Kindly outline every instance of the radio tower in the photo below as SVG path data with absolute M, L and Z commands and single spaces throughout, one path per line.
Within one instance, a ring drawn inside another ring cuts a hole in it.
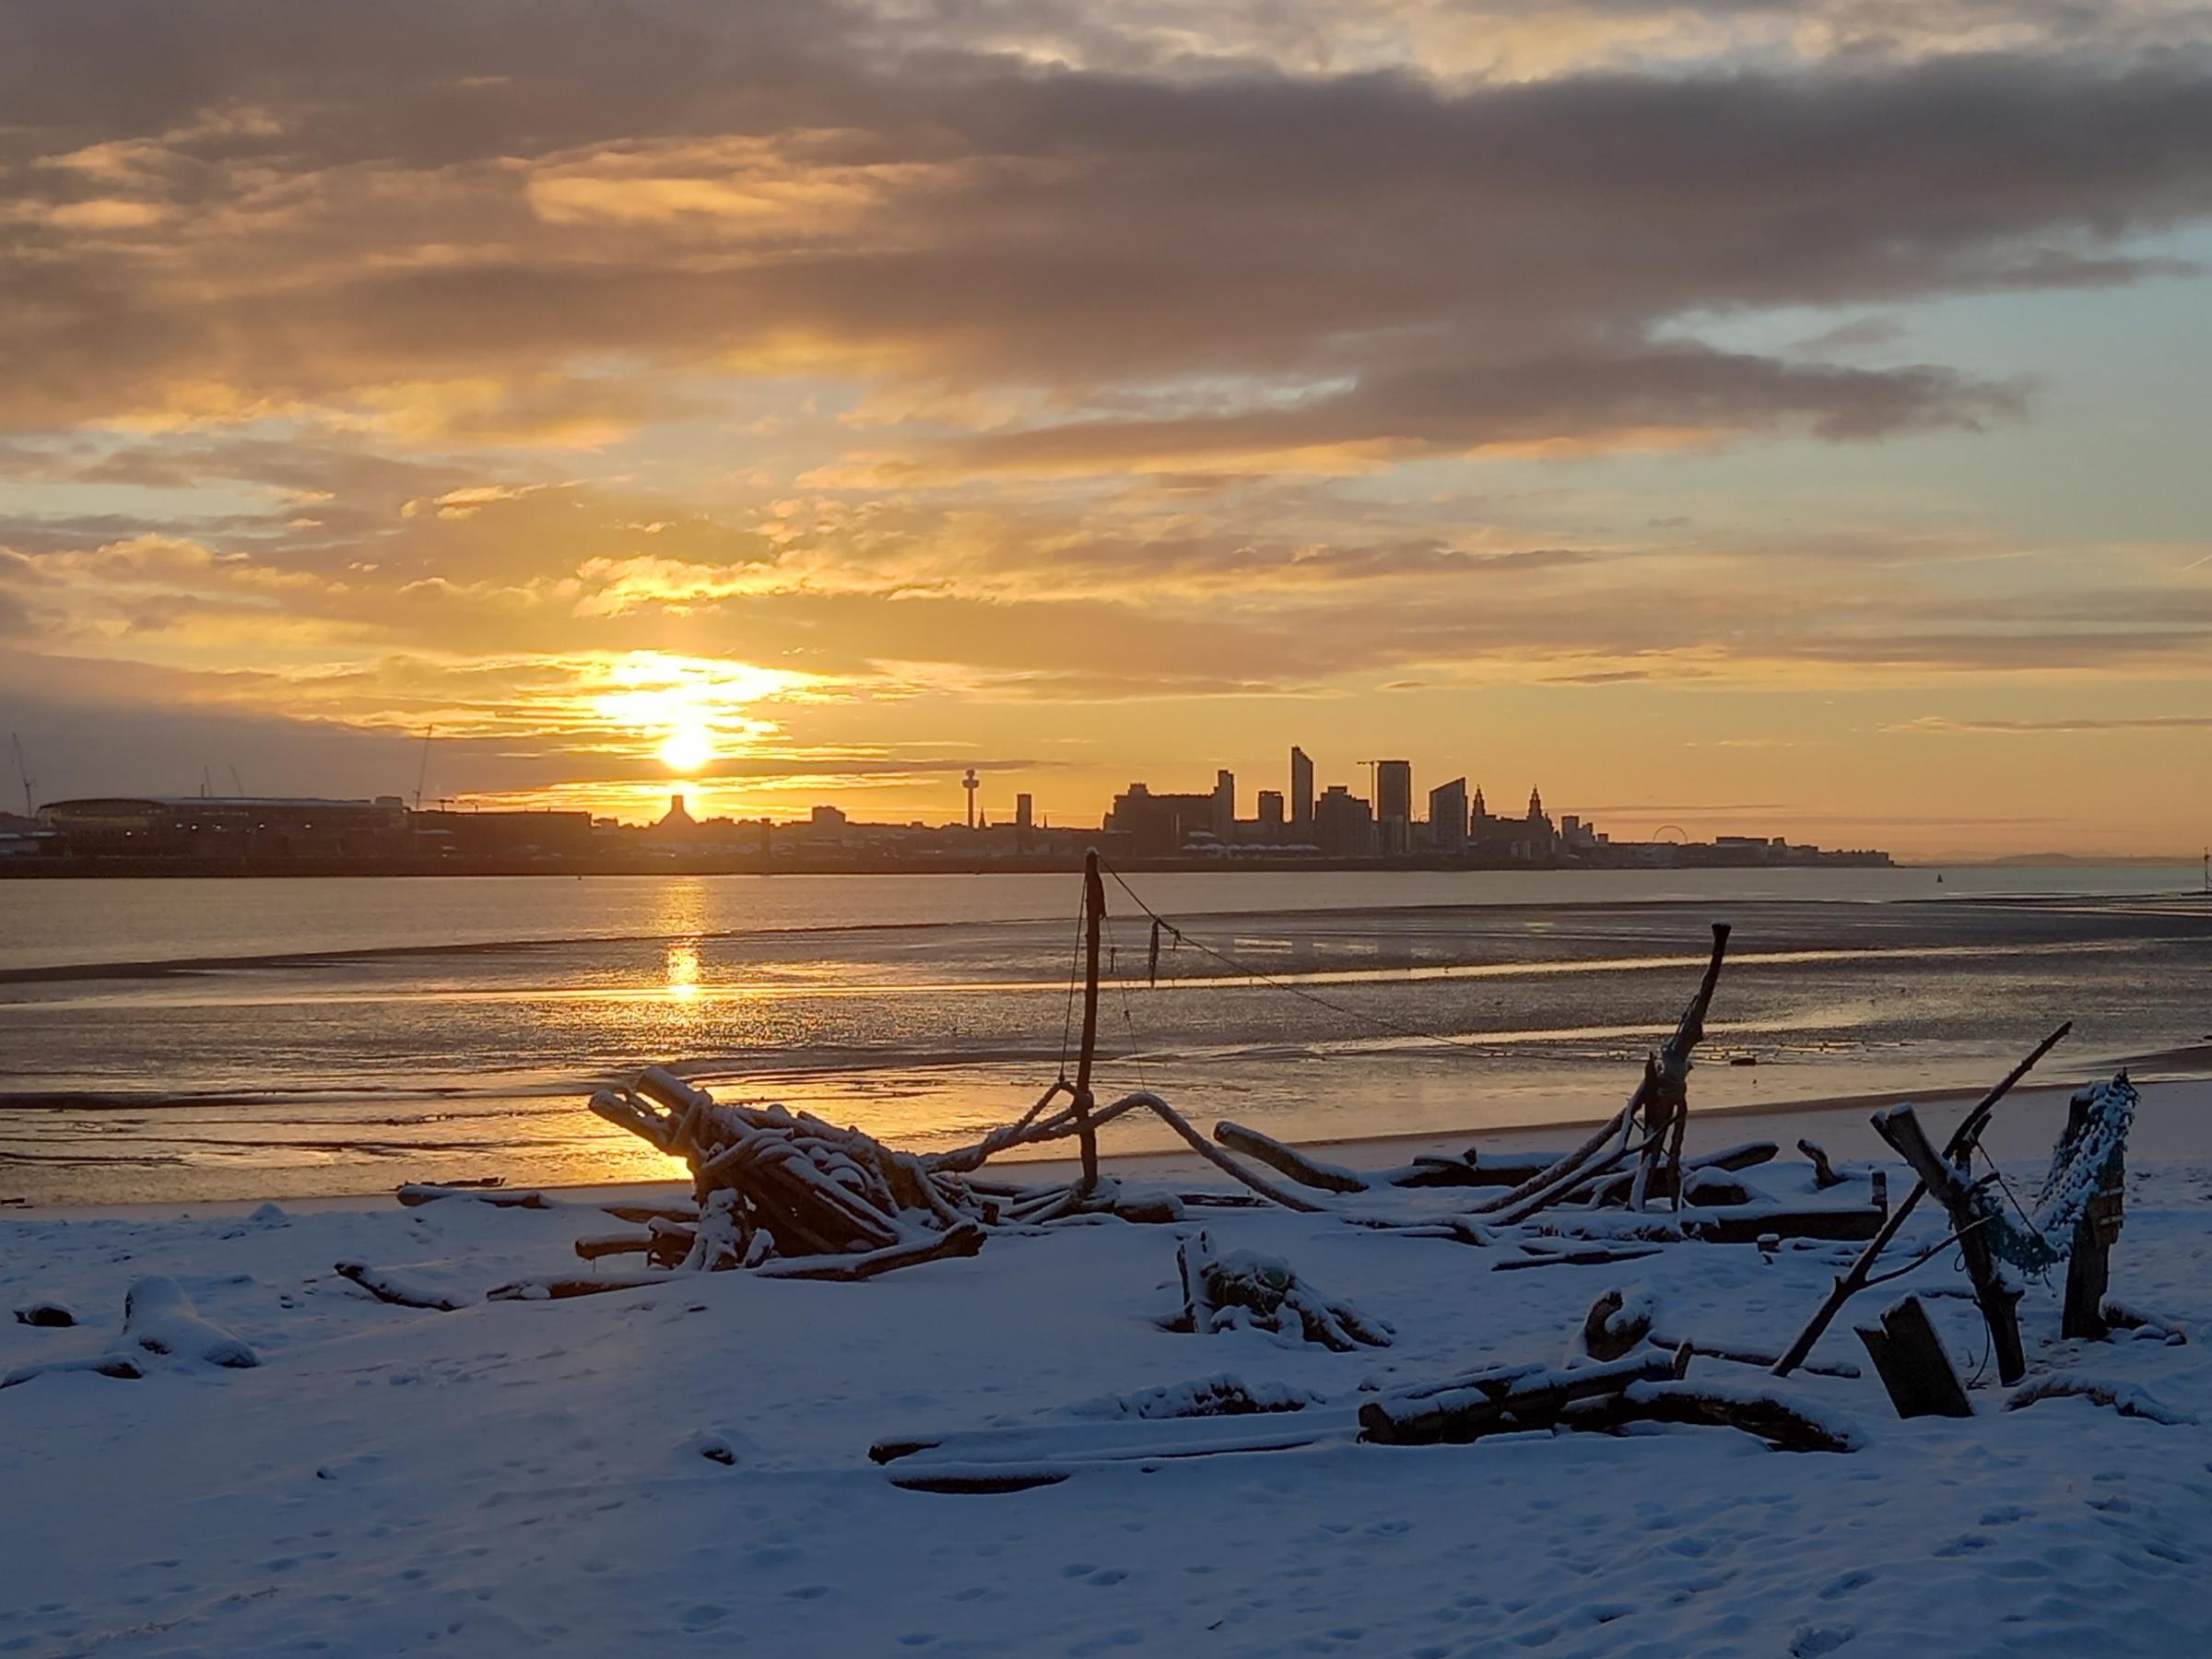
M 977 818 L 976 802 L 979 781 L 976 771 L 971 768 L 966 771 L 962 782 L 966 796 L 966 813 L 967 828 L 971 831 L 975 830 Z

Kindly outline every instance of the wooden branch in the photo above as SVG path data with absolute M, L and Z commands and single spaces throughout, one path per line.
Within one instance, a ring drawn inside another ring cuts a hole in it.
M 1845 1182 L 1848 1178 L 1836 1172 L 1825 1149 L 1807 1138 L 1800 1138 L 1796 1143 L 1797 1147 L 1812 1165 L 1816 1189 L 1823 1191 Z
M 1306 1186 L 1339 1194 L 1368 1191 L 1369 1182 L 1353 1171 L 1318 1162 L 1295 1147 L 1250 1128 L 1224 1120 L 1215 1124 L 1212 1138 L 1225 1147 L 1265 1163 Z
M 1561 1252 L 1544 1255 L 1505 1258 L 1492 1264 L 1492 1271 L 1507 1271 L 1562 1265 L 1606 1265 L 1662 1253 L 1660 1245 Z
M 343 1261 L 334 1265 L 334 1270 L 382 1302 L 413 1308 L 450 1312 L 474 1305 L 474 1298 L 413 1285 L 359 1262 Z
M 1663 1335 L 1655 1328 L 1647 1338 L 1652 1345 L 1678 1354 L 1686 1350 L 1695 1355 L 1764 1369 L 1775 1365 L 1778 1357 L 1771 1353 L 1732 1346 L 1722 1346 L 1699 1339 Z M 1854 1380 L 1863 1376 L 1858 1365 L 1846 1362 L 1830 1363 L 1808 1363 L 1802 1368 L 1809 1374 Z
M 576 1256 L 587 1261 L 594 1261 L 608 1256 L 631 1253 L 643 1254 L 653 1248 L 654 1239 L 651 1233 L 625 1233 L 590 1236 L 575 1240 L 573 1247 Z
M 618 1219 L 636 1225 L 647 1225 L 655 1219 L 682 1224 L 697 1223 L 700 1216 L 697 1204 L 644 1204 L 611 1203 L 600 1206 L 604 1212 Z
M 1876 1260 L 1901 1230 L 1925 1190 L 1917 1184 L 1891 1212 L 1888 1220 L 1846 1273 L 1839 1277 L 1829 1296 L 1774 1367 L 1773 1375 L 1784 1378 L 1803 1363 L 1846 1301 L 1866 1285 Z M 1981 1100 L 1953 1134 L 1953 1151 L 1970 1146 L 1999 1102 L 2051 1049 L 2068 1035 L 2072 1027 L 2067 1021 L 2049 1036 Z
M 861 1254 L 818 1259 L 802 1258 L 770 1261 L 752 1270 L 757 1277 L 847 1282 L 859 1282 L 901 1267 L 949 1257 L 972 1256 L 982 1250 L 986 1235 L 981 1224 L 965 1222 L 947 1231 Z
M 1913 1169 L 1924 1189 L 1936 1196 L 1949 1217 L 1977 1300 L 1991 1333 L 2000 1382 L 2007 1386 L 2019 1382 L 2027 1368 L 2016 1310 L 2021 1292 L 2008 1282 L 1996 1263 L 1970 1186 L 1929 1141 L 1911 1105 L 1901 1105 L 1875 1116 L 1874 1128 Z

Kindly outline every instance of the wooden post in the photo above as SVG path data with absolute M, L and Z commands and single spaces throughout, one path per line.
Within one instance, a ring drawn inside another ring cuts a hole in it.
M 1881 1313 L 1879 1326 L 1860 1326 L 1857 1330 L 1900 1418 L 1932 1415 L 1964 1418 L 1973 1415 L 1972 1406 L 1919 1297 L 1909 1295 Z
M 1890 1214 L 1888 1220 L 1844 1275 L 1840 1276 L 1827 1299 L 1771 1371 L 1773 1375 L 1785 1378 L 1803 1364 L 1842 1305 L 1866 1285 L 1876 1260 L 1902 1229 L 1925 1190 L 1917 1184 Z M 1976 1138 L 1998 1102 L 2053 1047 L 2070 1033 L 2070 1021 L 2058 1028 L 1984 1096 L 1956 1129 L 1946 1150 L 1954 1157 Z
M 1097 1034 L 1101 925 L 1106 906 L 1099 857 L 1094 848 L 1086 854 L 1084 887 L 1085 935 L 1085 982 L 1079 1060 L 1073 1101 L 1080 1144 L 1083 1171 L 1079 1190 L 1087 1194 L 1096 1187 L 1099 1174 L 1095 1127 L 1090 1118 L 1094 1100 L 1091 1084 Z
M 2074 1230 L 2062 1321 L 2063 1337 L 2101 1340 L 2109 1335 L 2111 1323 L 2103 1314 L 2103 1302 L 2109 1281 L 2109 1253 L 2121 1230 L 2124 1191 L 2124 1148 L 2118 1150 Z M 2087 1090 L 2071 1100 L 2065 1142 L 2077 1142 L 2087 1125 L 2091 1096 Z
M 1970 1185 L 1932 1145 L 1909 1104 L 1876 1115 L 1873 1127 L 1912 1167 L 1924 1186 L 1944 1206 L 1958 1241 L 1978 1303 L 1990 1330 L 2001 1382 L 2010 1387 L 2024 1378 L 2026 1366 L 2017 1312 L 2019 1292 L 2006 1284 L 1995 1260 L 1977 1206 L 1971 1201 Z

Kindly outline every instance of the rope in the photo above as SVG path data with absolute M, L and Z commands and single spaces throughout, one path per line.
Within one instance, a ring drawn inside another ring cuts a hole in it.
M 1483 1053 L 1483 1044 L 1417 1028 L 1342 1004 L 1260 970 L 1189 935 L 1153 909 L 1127 882 L 1118 870 L 1101 858 L 1100 865 L 1135 905 L 1180 943 L 1185 942 L 1246 978 L 1294 995 L 1341 1016 L 1396 1035 L 1464 1052 Z
M 1067 1083 L 1067 1061 L 1072 1041 L 1074 1011 L 1077 986 L 1082 975 L 1086 912 L 1084 906 L 1078 906 L 1064 1016 L 1064 1025 L 1058 1068 L 1058 1082 Z

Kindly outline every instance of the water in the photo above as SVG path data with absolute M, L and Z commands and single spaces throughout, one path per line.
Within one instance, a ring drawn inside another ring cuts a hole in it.
M 654 1059 L 738 1097 L 784 1100 L 921 1149 L 956 1145 L 1024 1108 L 1061 1065 L 1080 883 L 1061 876 L 18 881 L 0 889 L 0 1196 L 109 1201 L 369 1191 L 402 1181 L 499 1173 L 529 1183 L 666 1176 L 668 1163 L 582 1110 L 594 1083 Z M 2180 870 L 2011 870 L 1756 872 L 1174 874 L 1138 877 L 1137 892 L 1184 927 L 1149 976 L 1150 922 L 1112 884 L 1100 1088 L 1155 1087 L 1204 1124 L 1227 1115 L 1303 1140 L 1570 1122 L 1610 1112 L 1697 982 L 1714 918 L 1736 929 L 1693 1103 L 1754 1105 L 1977 1086 L 2064 1018 L 2077 1022 L 2060 1077 L 2155 1055 L 2144 1075 L 2196 1070 L 2212 1055 L 2212 909 Z M 1119 1145 L 1156 1145 L 1159 1129 L 1129 1124 Z

